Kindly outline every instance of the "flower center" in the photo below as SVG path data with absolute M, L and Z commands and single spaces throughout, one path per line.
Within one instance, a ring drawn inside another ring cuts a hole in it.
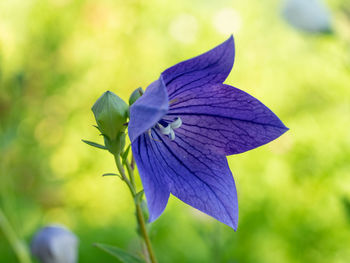
M 181 127 L 182 123 L 182 121 L 180 117 L 177 117 L 175 120 L 169 123 L 162 121 L 158 122 L 156 126 L 162 134 L 167 135 L 172 140 L 176 139 L 175 138 L 175 134 L 174 129 Z

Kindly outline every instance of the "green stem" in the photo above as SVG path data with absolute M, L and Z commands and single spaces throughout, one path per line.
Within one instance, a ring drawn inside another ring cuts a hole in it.
M 115 161 L 119 172 L 122 177 L 122 178 L 127 184 L 133 198 L 136 210 L 136 216 L 142 238 L 143 238 L 147 249 L 149 259 L 151 263 L 157 263 L 157 261 L 154 253 L 153 250 L 151 242 L 147 232 L 146 223 L 142 212 L 141 203 L 140 204 L 141 199 L 136 197 L 136 187 L 134 177 L 133 170 L 129 162 L 127 160 L 126 162 L 126 166 L 127 170 L 130 180 L 126 176 L 124 168 L 121 163 L 120 158 L 119 156 L 115 155 Z
M 128 160 L 126 160 L 126 166 L 130 179 L 130 181 L 132 185 L 134 188 L 135 190 L 136 188 L 136 186 L 133 172 L 133 168 L 130 164 Z
M 15 233 L 5 215 L 1 209 L 0 210 L 0 227 L 7 238 L 10 244 L 15 252 L 20 263 L 31 263 L 31 261 L 29 253 L 26 246 L 23 241 L 18 238 Z
M 135 202 L 136 210 L 136 214 L 137 220 L 139 224 L 140 230 L 143 238 L 145 242 L 149 258 L 152 263 L 156 263 L 157 261 L 154 253 L 153 250 L 151 242 L 147 232 L 145 220 L 142 212 L 141 205 L 139 201 L 137 201 Z
M 125 173 L 124 166 L 123 168 L 122 164 L 120 160 L 120 157 L 118 155 L 114 155 L 115 162 L 118 170 L 121 176 L 122 176 L 122 180 L 125 181 L 133 197 L 136 195 L 135 187 L 133 186 L 127 177 Z

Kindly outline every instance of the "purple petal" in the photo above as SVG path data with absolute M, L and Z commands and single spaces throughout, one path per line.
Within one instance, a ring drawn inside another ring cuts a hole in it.
M 236 189 L 234 181 L 226 160 L 224 156 L 216 155 L 201 146 L 198 150 L 188 142 L 192 139 L 182 135 L 177 136 L 175 140 L 171 141 L 168 137 L 163 137 L 153 131 L 153 140 L 147 135 L 140 136 L 138 140 L 133 144 L 133 151 L 138 165 L 142 167 L 140 172 L 143 183 L 146 183 L 145 190 L 147 200 L 150 206 L 150 212 L 153 220 L 160 215 L 166 204 L 165 200 L 167 198 L 165 189 L 168 188 L 172 194 L 191 206 L 198 209 L 235 229 L 237 228 L 238 216 L 238 209 Z M 148 185 L 149 181 L 153 186 L 151 190 Z M 166 181 L 167 187 L 163 186 Z
M 130 119 L 128 127 L 129 135 L 131 142 L 135 141 L 136 138 L 151 128 L 167 113 L 169 105 L 168 97 L 165 85 L 161 77 L 149 85 L 145 92 L 130 108 Z
M 196 87 L 178 94 L 175 102 L 171 104 L 167 116 L 176 116 L 181 117 L 183 125 L 176 130 L 176 134 L 185 135 L 193 140 L 203 144 L 214 153 L 228 155 L 241 153 L 253 149 L 269 142 L 277 138 L 287 131 L 288 129 L 274 113 L 258 100 L 246 93 L 238 89 L 228 85 L 223 84 L 207 85 Z
M 141 178 L 145 193 L 147 201 L 150 216 L 149 221 L 152 222 L 160 216 L 164 210 L 167 204 L 170 193 L 169 187 L 164 179 L 164 174 L 167 173 L 167 168 L 163 164 L 159 162 L 159 158 L 158 154 L 155 150 L 155 146 L 154 144 L 159 142 L 151 140 L 148 134 L 143 134 L 136 139 L 132 144 L 133 155 L 137 164 L 138 170 Z
M 170 100 L 174 98 L 177 94 L 183 90 L 190 89 L 195 86 L 199 86 L 204 84 L 213 83 L 211 84 L 222 83 L 227 78 L 233 66 L 235 54 L 234 41 L 232 35 L 229 39 L 213 49 L 203 54 L 191 59 L 184 61 L 173 66 L 162 73 L 165 85 L 167 87 Z

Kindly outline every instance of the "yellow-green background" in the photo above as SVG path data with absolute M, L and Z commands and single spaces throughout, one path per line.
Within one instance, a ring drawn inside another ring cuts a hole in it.
M 190 0 L 137 0 L 0 0 L 0 175 L 1 205 L 17 234 L 28 243 L 36 230 L 45 224 L 55 222 L 65 224 L 80 237 L 79 262 L 114 262 L 113 258 L 91 246 L 95 242 L 109 243 L 131 251 L 139 251 L 132 201 L 124 184 L 115 177 L 100 177 L 103 173 L 115 171 L 112 157 L 107 152 L 89 147 L 81 142 L 81 138 L 102 142 L 95 128 L 91 106 L 104 91 L 111 90 L 126 100 L 131 92 L 139 86 L 145 87 L 159 76 L 160 72 L 180 61 L 199 54 L 224 41 L 233 31 L 236 44 L 236 57 L 234 69 L 226 82 L 252 94 L 273 110 L 291 130 L 272 143 L 250 152 L 228 157 L 237 185 L 240 211 L 238 232 L 234 231 L 187 206 L 175 198 L 171 198 L 164 214 L 151 225 L 150 232 L 159 262 L 284 262 L 289 263 L 304 262 L 331 263 L 350 262 L 350 18 L 342 9 L 348 0 L 328 1 L 333 14 L 334 35 L 323 36 L 311 35 L 297 31 L 284 22 L 280 15 L 281 2 L 276 0 L 218 1 Z M 0 232 L 0 262 L 17 262 L 15 255 L 4 235 Z

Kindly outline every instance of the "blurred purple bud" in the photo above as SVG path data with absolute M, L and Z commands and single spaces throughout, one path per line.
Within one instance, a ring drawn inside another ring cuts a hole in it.
M 35 257 L 42 263 L 77 263 L 78 238 L 71 232 L 67 229 L 61 226 L 55 225 L 51 225 L 40 229 L 35 235 L 32 241 L 31 246 L 31 251 L 34 257 Z
M 322 0 L 286 0 L 283 6 L 282 14 L 285 20 L 291 25 L 297 29 L 312 33 L 328 33 L 332 32 L 331 17 L 329 10 Z

